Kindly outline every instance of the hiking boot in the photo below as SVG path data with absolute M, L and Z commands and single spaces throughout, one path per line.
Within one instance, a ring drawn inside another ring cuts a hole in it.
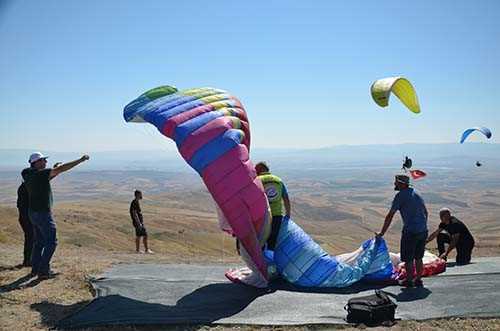
M 414 282 L 415 287 L 424 287 L 424 285 L 422 279 L 416 279 Z
M 42 281 L 45 280 L 51 279 L 56 277 L 59 273 L 55 273 L 55 272 L 50 271 L 47 273 L 39 273 L 38 276 L 38 280 Z
M 412 288 L 416 286 L 415 285 L 413 281 L 414 280 L 408 280 L 406 279 L 398 282 L 400 286 L 408 288 Z

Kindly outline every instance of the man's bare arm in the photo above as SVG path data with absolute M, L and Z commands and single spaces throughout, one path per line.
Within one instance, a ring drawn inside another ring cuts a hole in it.
M 139 217 L 137 211 L 134 209 L 132 212 L 132 217 L 134 226 L 137 227 L 141 226 L 141 222 L 139 221 Z
M 445 253 L 444 253 L 439 257 L 443 258 L 446 258 L 451 251 L 455 248 L 457 243 L 459 239 L 460 234 L 456 233 L 458 234 L 451 235 L 451 239 L 447 249 Z
M 436 238 L 437 236 L 443 229 L 439 228 L 433 232 L 426 240 L 426 243 L 428 243 Z
M 393 217 L 396 211 L 390 210 L 386 216 L 385 221 L 384 219 L 384 224 L 381 231 L 378 234 L 377 232 L 377 236 L 381 237 L 384 236 L 390 225 L 392 223 Z
M 51 170 L 50 175 L 50 179 L 52 179 L 58 175 L 73 168 L 74 167 L 83 162 L 89 160 L 89 156 L 87 155 L 83 155 L 82 157 L 76 160 L 62 164 L 52 169 Z
M 286 216 L 290 217 L 291 215 L 291 206 L 290 201 L 288 196 L 284 196 L 283 199 L 284 204 L 285 208 Z

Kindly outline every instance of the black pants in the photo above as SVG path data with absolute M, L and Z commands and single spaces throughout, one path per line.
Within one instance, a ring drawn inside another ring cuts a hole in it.
M 457 252 L 456 259 L 456 263 L 459 265 L 468 264 L 471 260 L 471 254 L 474 247 L 474 241 L 463 241 L 459 240 L 455 248 Z M 451 238 L 449 234 L 445 233 L 439 233 L 437 237 L 437 241 L 438 249 L 440 255 L 446 252 L 445 248 L 445 244 L 450 244 Z
M 267 244 L 267 249 L 272 250 L 274 251 L 281 224 L 283 217 L 284 216 L 273 216 L 272 218 L 271 233 L 268 239 Z
M 21 226 L 24 233 L 24 244 L 23 261 L 23 265 L 27 266 L 31 266 L 31 259 L 34 240 L 33 227 L 28 214 L 28 210 L 18 209 L 19 215 L 19 222 Z

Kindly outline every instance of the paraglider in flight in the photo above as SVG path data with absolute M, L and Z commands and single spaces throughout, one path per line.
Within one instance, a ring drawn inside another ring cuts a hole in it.
M 478 161 L 476 161 L 476 165 L 477 167 L 481 167 L 482 165 L 483 164 Z
M 412 167 L 412 160 L 407 156 L 405 156 L 405 159 L 403 164 L 402 167 L 403 170 L 406 171 Z
M 479 131 L 480 132 L 489 139 L 492 135 L 491 130 L 485 127 L 471 127 L 473 128 L 466 129 L 463 133 L 460 140 L 461 145 L 467 139 L 469 135 L 475 131 Z
M 417 95 L 413 86 L 406 78 L 400 77 L 389 77 L 387 78 L 379 79 L 372 84 L 371 89 L 371 94 L 374 101 L 381 107 L 388 107 L 390 95 L 391 92 L 396 95 L 405 106 L 414 113 L 420 113 L 420 107 Z

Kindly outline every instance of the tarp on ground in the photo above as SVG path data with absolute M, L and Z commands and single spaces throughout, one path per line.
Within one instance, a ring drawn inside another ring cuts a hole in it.
M 358 283 L 343 289 L 297 288 L 277 280 L 270 289 L 257 289 L 245 285 L 231 283 L 222 276 L 227 266 L 215 265 L 186 265 L 125 264 L 114 266 L 99 278 L 92 281 L 98 297 L 79 312 L 60 321 L 58 328 L 79 328 L 103 325 L 152 324 L 239 324 L 272 325 L 335 324 L 344 323 L 345 312 L 343 308 L 349 298 L 373 293 L 375 287 Z M 444 274 L 425 279 L 425 288 L 403 289 L 397 286 L 390 286 L 383 289 L 393 295 L 398 305 L 397 318 L 418 320 L 458 316 L 496 317 L 500 315 L 500 258 L 478 258 L 470 265 L 460 267 L 451 265 Z

